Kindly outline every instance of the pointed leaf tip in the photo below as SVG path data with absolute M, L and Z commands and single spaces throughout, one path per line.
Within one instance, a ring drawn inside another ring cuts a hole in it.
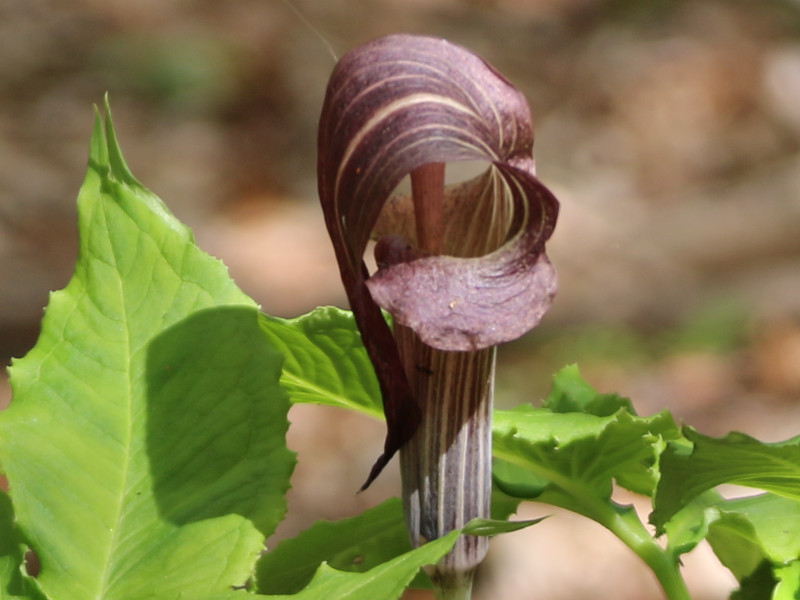
M 105 173 L 108 169 L 108 155 L 104 129 L 103 126 L 103 118 L 97 105 L 93 106 L 95 116 L 92 134 L 90 141 L 89 160 L 89 166 L 99 173 Z
M 109 159 L 109 164 L 114 175 L 117 180 L 128 185 L 143 188 L 142 184 L 138 181 L 129 168 L 125 160 L 115 131 L 109 97 L 107 92 L 104 98 L 106 136 Z

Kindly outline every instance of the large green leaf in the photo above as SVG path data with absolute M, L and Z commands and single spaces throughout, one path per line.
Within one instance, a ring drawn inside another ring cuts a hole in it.
M 743 433 L 733 432 L 722 438 L 711 438 L 686 427 L 683 432 L 691 447 L 670 444 L 663 454 L 661 460 L 661 476 L 656 495 L 651 521 L 660 532 L 668 521 L 697 495 L 722 483 L 731 483 L 761 489 L 800 501 L 800 436 L 782 443 L 764 443 Z
M 380 419 L 384 418 L 380 392 L 375 374 L 354 321 L 352 313 L 335 307 L 323 307 L 291 320 L 265 316 L 262 321 L 262 328 L 269 341 L 284 353 L 286 358 L 280 382 L 289 393 L 293 402 L 306 402 L 331 405 L 360 411 Z
M 264 540 L 282 516 L 294 457 L 284 446 L 289 400 L 278 384 L 282 357 L 261 334 L 257 306 L 232 283 L 223 264 L 198 250 L 189 231 L 127 170 L 108 115 L 105 135 L 98 115 L 91 144 L 89 168 L 78 198 L 80 245 L 75 273 L 65 290 L 52 294 L 36 348 L 12 366 L 13 403 L 0 417 L 0 458 L 8 476 L 19 528 L 41 559 L 42 569 L 38 581 L 51 600 L 201 597 L 223 592 L 248 579 Z

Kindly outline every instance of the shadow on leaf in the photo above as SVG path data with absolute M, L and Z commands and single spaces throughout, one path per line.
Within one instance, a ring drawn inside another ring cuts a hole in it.
M 237 513 L 250 519 L 265 536 L 271 533 L 285 512 L 285 496 L 295 459 L 285 445 L 289 399 L 278 383 L 283 358 L 262 335 L 258 324 L 259 314 L 253 307 L 227 306 L 197 312 L 163 332 L 150 344 L 147 359 L 147 454 L 150 462 L 154 494 L 161 514 L 170 521 L 181 524 Z

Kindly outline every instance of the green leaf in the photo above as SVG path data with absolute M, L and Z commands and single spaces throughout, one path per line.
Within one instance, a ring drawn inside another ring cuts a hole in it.
M 797 534 L 800 529 L 800 501 L 793 499 L 766 493 L 758 495 L 721 501 L 718 506 L 722 518 L 712 525 L 709 537 L 710 542 L 716 530 L 724 527 L 740 537 L 746 543 L 755 543 L 760 550 L 762 556 L 777 565 L 800 559 L 800 538 Z M 735 525 L 738 520 L 746 521 L 748 525 L 745 530 Z M 733 550 L 733 546 L 728 546 L 725 550 Z
M 6 494 L 0 490 L 0 599 L 6 594 L 10 594 L 19 585 L 15 580 L 22 565 L 23 557 L 20 544 L 15 530 L 13 509 L 10 500 Z
M 564 368 L 555 375 L 552 390 L 541 409 L 524 406 L 512 411 L 495 413 L 494 440 L 495 456 L 513 465 L 496 464 L 499 480 L 511 485 L 527 487 L 522 497 L 536 497 L 553 482 L 565 489 L 557 480 L 566 474 L 571 480 L 566 487 L 573 487 L 577 484 L 605 499 L 610 497 L 613 480 L 625 488 L 647 495 L 651 495 L 658 477 L 658 457 L 664 445 L 664 440 L 678 437 L 678 430 L 670 414 L 666 411 L 651 417 L 637 417 L 630 401 L 615 394 L 601 394 L 583 380 L 577 367 L 573 365 Z
M 764 443 L 742 433 L 734 432 L 722 438 L 707 437 L 687 427 L 684 431 L 684 437 L 694 445 L 691 450 L 670 444 L 661 457 L 661 479 L 658 486 L 651 521 L 661 533 L 666 522 L 693 498 L 705 491 L 723 483 L 730 483 L 757 488 L 800 501 L 800 436 L 781 443 Z
M 309 585 L 297 594 L 291 595 L 267 596 L 274 599 L 315 600 L 394 600 L 400 596 L 422 566 L 436 563 L 451 550 L 457 538 L 460 534 L 460 530 L 454 530 L 446 536 L 433 541 L 362 573 L 345 572 L 337 570 L 324 563 L 320 566 Z
M 583 413 L 554 413 L 548 410 L 525 406 L 509 411 L 497 411 L 494 416 L 494 457 L 523 468 L 515 470 L 517 477 L 503 480 L 504 471 L 496 470 L 495 479 L 502 490 L 512 495 L 518 494 L 532 498 L 554 485 L 578 499 L 598 499 L 604 501 L 610 499 L 614 479 L 624 487 L 648 495 L 654 488 L 657 477 L 657 460 L 663 443 L 663 437 L 673 435 L 676 430 L 672 417 L 666 412 L 647 418 L 635 417 L 623 409 L 608 417 L 600 417 Z M 530 474 L 523 479 L 523 472 Z
M 524 466 L 494 457 L 492 471 L 494 484 L 493 488 L 508 498 L 516 498 L 518 504 L 521 499 L 536 499 L 551 486 L 551 481 L 545 477 L 533 472 Z
M 324 562 L 341 571 L 363 572 L 399 556 L 411 550 L 403 514 L 402 501 L 397 498 L 393 498 L 357 516 L 332 522 L 322 520 L 294 537 L 283 541 L 274 549 L 262 555 L 257 564 L 256 577 L 258 592 L 262 594 L 291 594 L 299 592 L 312 578 L 319 565 Z M 518 530 L 533 524 L 538 521 L 509 522 L 503 519 L 516 510 L 520 500 L 506 496 L 498 490 L 493 491 L 493 513 L 498 516 L 493 520 L 476 520 L 467 525 L 465 532 L 475 535 L 493 535 Z M 411 587 L 430 588 L 430 580 L 422 571 L 412 583 Z
M 556 413 L 562 413 L 579 412 L 603 417 L 612 415 L 622 409 L 636 416 L 631 400 L 615 394 L 600 394 L 587 382 L 581 376 L 577 365 L 572 364 L 565 367 L 555 374 L 551 391 L 542 406 Z
M 800 542 L 796 533 L 800 525 L 800 502 L 768 493 L 749 497 L 726 500 L 721 499 L 715 508 L 717 515 L 708 526 L 707 540 L 722 563 L 735 575 L 741 586 L 734 596 L 741 599 L 778 597 L 795 598 L 791 594 L 787 595 L 794 577 L 794 571 L 785 567 L 797 562 L 800 557 Z M 785 575 L 786 579 L 780 591 L 771 596 L 769 592 Z M 793 594 L 799 589 L 795 585 Z
M 247 600 L 248 598 L 252 599 L 254 595 L 245 590 L 237 590 L 233 591 L 229 591 L 222 593 L 199 597 L 181 594 L 175 597 L 175 600 Z
M 22 597 L 25 593 L 22 573 L 24 558 L 24 548 L 17 529 L 14 524 L 14 514 L 10 499 L 5 493 L 0 490 L 0 599 L 10 599 Z
M 263 555 L 257 565 L 256 578 L 258 592 L 264 594 L 294 594 L 306 586 L 321 563 L 326 562 L 332 567 L 341 571 L 363 572 L 411 550 L 403 516 L 402 502 L 396 497 L 355 517 L 332 522 L 320 521 L 295 537 L 283 541 L 273 550 Z
M 98 115 L 92 139 L 88 171 L 78 199 L 80 244 L 75 273 L 65 290 L 52 294 L 36 348 L 12 366 L 13 404 L 0 415 L 0 456 L 8 477 L 19 529 L 41 559 L 40 585 L 51 600 L 202 597 L 224 592 L 248 579 L 264 541 L 282 516 L 294 457 L 284 446 L 289 401 L 278 383 L 282 358 L 261 334 L 257 306 L 230 281 L 225 266 L 196 248 L 189 230 L 178 222 L 158 199 L 135 180 L 123 159 L 108 115 L 105 135 Z
M 710 524 L 707 539 L 718 558 L 734 575 L 740 581 L 752 575 L 755 571 L 764 561 L 764 553 L 759 544 L 754 527 L 745 517 L 734 513 L 726 515 L 720 515 Z
M 494 432 L 495 480 L 503 491 L 513 496 L 535 498 L 554 487 L 579 501 L 604 502 L 610 499 L 614 480 L 633 491 L 649 495 L 653 490 L 658 476 L 657 460 L 666 438 L 676 437 L 678 429 L 668 412 L 645 418 L 632 415 L 622 401 L 616 411 L 604 417 L 583 412 L 554 412 L 550 409 L 522 406 L 510 411 L 496 411 L 494 417 Z M 547 403 L 552 407 L 608 406 L 609 395 L 600 395 L 579 380 L 577 369 L 568 367 L 555 376 L 554 392 Z M 595 402 L 597 396 L 604 396 L 606 400 Z
M 680 555 L 691 551 L 707 536 L 710 524 L 720 518 L 720 513 L 717 507 L 725 499 L 715 490 L 709 490 L 694 499 L 667 523 L 665 529 L 668 539 L 667 549 L 673 558 L 677 561 Z
M 509 533 L 521 530 L 543 521 L 547 517 L 540 518 L 521 521 L 513 521 L 490 519 L 483 519 L 477 518 L 470 521 L 463 529 L 464 534 L 471 535 L 489 536 L 491 537 L 505 533 Z
M 280 382 L 289 393 L 293 402 L 306 402 L 324 404 L 357 410 L 380 419 L 384 418 L 380 391 L 374 371 L 362 342 L 351 312 L 332 307 L 322 307 L 298 318 L 286 319 L 264 316 L 262 320 L 262 330 L 272 345 L 282 351 L 286 357 Z
M 772 565 L 767 561 L 763 561 L 751 574 L 743 578 L 740 582 L 740 588 L 732 592 L 730 598 L 732 600 L 774 600 L 773 590 L 777 582 Z M 797 596 L 788 596 L 788 598 L 795 600 Z
M 495 459 L 493 475 L 496 485 L 508 495 L 531 498 L 576 512 L 596 521 L 614 533 L 649 565 L 670 597 L 685 598 L 689 595 L 678 572 L 676 559 L 655 542 L 631 506 L 621 506 L 611 499 L 614 482 L 635 492 L 652 495 L 658 478 L 658 461 L 667 440 L 678 437 L 678 429 L 668 411 L 646 418 L 633 415 L 627 401 L 614 395 L 597 394 L 588 384 L 582 383 L 577 369 L 569 367 L 556 376 L 555 388 L 546 408 L 524 406 L 512 411 L 495 412 L 493 451 Z M 558 412 L 572 409 L 593 411 L 589 412 Z
M 508 518 L 517 512 L 521 501 L 520 497 L 514 497 L 502 491 L 496 483 L 492 486 L 491 505 L 491 518 L 497 520 L 508 520 Z
M 664 526 L 670 540 L 668 547 L 674 557 L 690 550 L 703 539 L 707 540 L 721 562 L 730 570 L 740 583 L 740 589 L 731 597 L 746 600 L 775 598 L 771 591 L 780 577 L 779 572 L 787 565 L 800 558 L 800 541 L 796 534 L 800 527 L 800 502 L 769 493 L 740 498 L 725 499 L 715 490 L 709 490 L 695 498 Z
M 785 566 L 775 569 L 775 575 L 777 579 L 777 584 L 772 596 L 772 600 L 796 600 L 800 594 L 800 560 L 795 560 Z

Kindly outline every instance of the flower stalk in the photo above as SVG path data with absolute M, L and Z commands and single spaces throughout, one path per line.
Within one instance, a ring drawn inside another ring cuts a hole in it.
M 387 423 L 386 442 L 364 486 L 373 481 L 396 452 L 400 451 L 405 511 L 411 540 L 415 546 L 439 537 L 477 517 L 489 517 L 490 504 L 491 416 L 496 345 L 519 337 L 537 325 L 550 306 L 557 289 L 557 276 L 544 250 L 556 224 L 559 202 L 536 177 L 530 109 L 522 93 L 480 57 L 442 39 L 411 35 L 391 35 L 356 48 L 340 59 L 328 84 L 319 127 L 318 186 L 325 220 L 351 307 L 379 381 Z M 452 552 L 430 570 L 441 599 L 469 599 L 473 574 L 488 549 L 486 539 L 462 536 Z M 486 173 L 458 186 L 445 186 L 445 164 L 456 161 L 485 161 Z M 371 274 L 362 258 L 370 238 L 376 239 L 375 254 L 378 270 Z M 392 192 L 406 174 L 412 179 L 412 198 L 392 197 Z M 381 311 L 391 312 L 395 329 L 390 329 Z
M 426 344 L 409 328 L 398 324 L 395 329 L 395 338 L 411 389 L 421 408 L 421 422 L 415 434 L 400 450 L 402 491 L 407 529 L 414 548 L 462 527 L 474 518 L 489 518 L 491 491 L 491 420 L 494 384 L 495 347 L 471 352 L 441 351 Z M 411 173 L 412 193 L 417 239 L 421 250 L 435 254 L 444 250 L 444 163 L 433 163 L 416 169 Z M 451 552 L 428 570 L 440 599 L 470 598 L 474 572 L 488 551 L 488 537 L 461 536 Z
M 491 490 L 491 420 L 494 380 L 495 348 L 471 352 L 451 352 L 437 350 L 426 345 L 408 328 L 399 325 L 395 333 L 401 356 L 407 366 L 407 374 L 421 406 L 421 422 L 415 434 L 400 450 L 400 458 L 405 516 L 412 545 L 416 547 L 464 526 L 474 518 L 489 518 Z M 456 543 L 454 549 L 428 571 L 442 598 L 469 597 L 474 572 L 488 551 L 488 537 L 462 536 Z

